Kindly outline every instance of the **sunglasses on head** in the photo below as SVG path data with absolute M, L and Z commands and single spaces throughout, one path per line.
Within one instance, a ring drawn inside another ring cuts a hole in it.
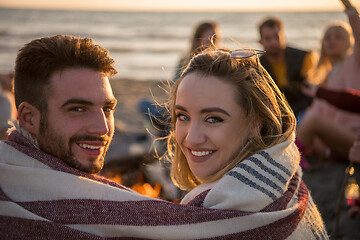
M 229 53 L 232 58 L 236 59 L 240 59 L 249 58 L 255 56 L 260 56 L 265 54 L 266 52 L 262 50 L 250 49 L 237 49 L 235 50 L 217 50 L 210 52 L 213 53 L 219 53 L 224 52 Z

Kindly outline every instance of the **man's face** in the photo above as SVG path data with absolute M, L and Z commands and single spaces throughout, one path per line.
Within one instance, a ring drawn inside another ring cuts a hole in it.
M 111 141 L 114 131 L 114 119 L 113 114 L 116 103 L 108 78 L 102 73 L 90 69 L 82 68 L 74 68 L 55 73 L 51 76 L 49 90 L 47 97 L 47 101 L 48 109 L 46 114 L 42 113 L 40 124 L 40 128 L 37 139 L 41 150 L 61 159 L 70 166 L 79 170 L 90 173 L 97 173 L 102 169 L 105 155 Z
M 286 47 L 285 38 L 284 34 L 283 33 L 278 26 L 274 26 L 276 27 L 263 27 L 261 31 L 261 37 L 260 42 L 263 46 L 266 53 L 272 55 L 276 55 L 280 53 Z

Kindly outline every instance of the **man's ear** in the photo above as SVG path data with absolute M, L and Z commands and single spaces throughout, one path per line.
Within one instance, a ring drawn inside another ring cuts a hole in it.
M 41 114 L 39 110 L 28 102 L 23 102 L 19 105 L 18 112 L 18 117 L 19 125 L 24 129 L 27 131 L 36 139 L 39 131 Z

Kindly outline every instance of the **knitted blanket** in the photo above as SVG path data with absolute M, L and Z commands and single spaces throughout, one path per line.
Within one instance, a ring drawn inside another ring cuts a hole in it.
M 31 142 L 14 130 L 7 141 L 0 143 L 0 237 L 6 239 L 328 239 L 320 216 L 301 180 L 301 172 L 294 170 L 297 163 L 292 167 L 282 163 L 278 164 L 278 159 L 273 157 L 271 153 L 265 151 L 247 160 L 245 166 L 240 165 L 211 187 L 195 195 L 187 206 L 145 197 L 125 187 L 95 175 L 85 173 L 69 167 L 60 160 L 37 149 Z M 256 159 L 262 162 L 266 160 L 284 171 L 282 177 L 269 169 L 265 171 L 279 180 L 262 178 L 260 169 L 265 168 Z M 254 164 L 258 164 L 258 168 L 251 165 L 250 161 Z M 279 186 L 272 185 L 271 180 Z M 249 169 L 253 166 L 255 172 Z M 266 182 L 261 186 L 260 181 Z M 230 189 L 234 187 L 235 193 Z M 248 175 L 241 172 L 246 171 Z M 242 190 L 236 189 L 246 187 Z

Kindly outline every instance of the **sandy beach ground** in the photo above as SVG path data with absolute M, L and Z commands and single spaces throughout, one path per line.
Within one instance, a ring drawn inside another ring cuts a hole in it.
M 118 104 L 115 115 L 116 121 L 117 131 L 114 137 L 114 141 L 109 152 L 109 159 L 113 160 L 126 159 L 130 155 L 143 153 L 148 151 L 151 146 L 151 135 L 147 140 L 142 137 L 147 134 L 145 128 L 147 122 L 137 109 L 137 105 L 140 100 L 146 98 L 150 100 L 153 99 L 161 103 L 167 99 L 167 83 L 156 81 L 135 81 L 128 79 L 113 79 L 112 84 L 114 94 L 118 100 Z M 304 180 L 310 191 L 322 215 L 331 239 L 360 239 L 360 218 L 352 219 L 347 216 L 347 207 L 344 200 L 341 205 L 340 219 L 339 224 L 339 236 L 335 238 L 335 220 L 336 222 L 338 200 L 340 196 L 347 163 L 331 162 L 322 162 L 317 159 L 313 159 L 314 170 L 304 172 Z M 129 148 L 134 148 L 130 152 Z

